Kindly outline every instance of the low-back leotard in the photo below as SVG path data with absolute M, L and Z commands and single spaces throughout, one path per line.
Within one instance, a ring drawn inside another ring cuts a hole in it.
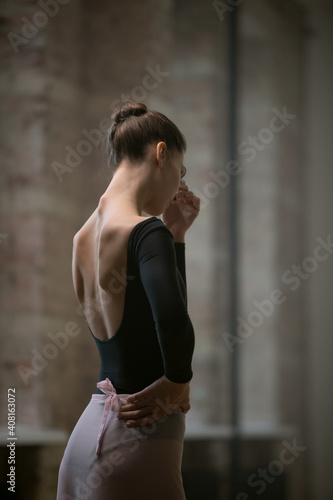
M 192 377 L 191 365 L 194 346 L 194 331 L 187 309 L 186 275 L 185 270 L 185 244 L 175 242 L 172 234 L 162 221 L 156 217 L 151 217 L 138 223 L 132 230 L 129 236 L 127 246 L 127 259 L 126 286 L 123 315 L 120 326 L 114 335 L 109 340 L 100 340 L 91 332 L 97 345 L 101 361 L 99 381 L 109 378 L 118 393 L 136 393 L 164 375 L 171 381 L 181 383 L 188 382 Z M 95 393 L 102 393 L 98 388 Z

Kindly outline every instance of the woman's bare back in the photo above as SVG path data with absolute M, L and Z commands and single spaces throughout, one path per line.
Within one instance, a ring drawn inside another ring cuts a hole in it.
M 145 217 L 120 215 L 120 212 L 111 212 L 107 202 L 101 200 L 100 204 L 79 231 L 75 234 L 73 242 L 72 273 L 75 293 L 92 332 L 100 340 L 110 339 L 116 332 L 120 326 L 123 314 L 126 284 L 127 245 L 130 233 L 137 223 L 145 219 Z

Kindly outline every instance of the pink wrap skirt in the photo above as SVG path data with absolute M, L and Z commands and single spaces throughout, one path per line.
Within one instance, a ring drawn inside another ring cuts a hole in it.
M 70 437 L 60 466 L 58 479 L 57 500 L 186 500 L 182 483 L 181 466 L 185 428 L 185 415 L 179 407 L 165 418 L 142 427 L 127 427 L 125 421 L 118 419 L 117 414 L 122 404 L 124 404 L 129 394 L 117 395 L 110 381 L 106 379 L 97 385 L 106 394 L 93 394 L 90 401 L 78 421 Z

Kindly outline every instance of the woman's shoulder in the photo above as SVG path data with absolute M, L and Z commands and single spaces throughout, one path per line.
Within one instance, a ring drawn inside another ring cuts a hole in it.
M 157 250 L 162 251 L 166 248 L 166 245 L 173 245 L 174 240 L 171 232 L 165 225 L 162 220 L 156 217 L 148 217 L 138 222 L 131 230 L 128 240 L 128 249 L 135 254 L 138 255 L 141 249 L 145 252 L 146 250 L 154 248 Z
M 118 217 L 110 218 L 103 223 L 100 234 L 101 241 L 104 243 L 120 238 L 126 240 L 131 236 L 138 235 L 157 227 L 164 226 L 163 222 L 156 217 L 145 217 L 139 216 L 135 217 Z

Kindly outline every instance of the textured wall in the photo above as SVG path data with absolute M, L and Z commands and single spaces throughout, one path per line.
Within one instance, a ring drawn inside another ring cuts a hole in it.
M 192 409 L 188 416 L 189 422 L 228 424 L 230 419 L 230 363 L 233 355 L 224 336 L 229 324 L 229 290 L 230 270 L 228 212 L 229 195 L 228 179 L 234 158 L 229 158 L 228 101 L 228 38 L 231 7 L 223 14 L 206 0 L 157 0 L 110 2 L 54 1 L 54 10 L 43 16 L 38 2 L 6 1 L 2 8 L 2 68 L 0 82 L 2 120 L 0 130 L 2 151 L 0 236 L 1 268 L 1 392 L 14 385 L 18 391 L 18 421 L 33 428 L 52 427 L 71 431 L 96 386 L 99 364 L 96 348 L 83 317 L 78 312 L 71 279 L 72 237 L 94 210 L 110 179 L 99 140 L 117 103 L 129 98 L 166 113 L 183 130 L 189 144 L 186 159 L 188 185 L 202 198 L 202 212 L 187 236 L 187 263 L 190 313 L 196 329 Z M 280 276 L 301 257 L 301 230 L 300 101 L 301 20 L 298 9 L 289 3 L 254 1 L 240 6 L 240 140 L 239 159 L 242 169 L 239 178 L 240 246 L 240 316 L 247 317 L 254 309 L 253 300 L 263 301 L 275 288 L 285 289 Z M 301 294 L 290 293 L 285 301 L 241 345 L 241 406 L 243 423 L 269 424 L 273 428 L 281 424 L 302 425 L 301 372 L 302 367 Z M 186 462 L 196 468 L 204 455 L 218 469 L 228 467 L 227 449 L 214 444 L 198 446 Z M 250 466 L 276 457 L 273 443 L 256 453 L 256 442 L 247 444 L 244 461 Z M 285 107 L 296 116 L 280 131 L 267 130 L 272 118 Z M 249 135 L 260 137 L 254 160 L 246 150 Z M 56 466 L 50 452 L 42 450 L 42 455 L 56 476 Z M 53 493 L 44 483 L 43 500 Z M 6 407 L 2 405 L 1 422 L 6 423 Z M 8 32 L 21 36 L 8 38 Z
M 12 340 L 4 342 L 3 354 L 6 366 L 3 380 L 7 386 L 16 386 L 19 392 L 18 418 L 20 423 L 35 427 L 53 425 L 54 415 L 59 425 L 68 426 L 70 420 L 62 424 L 62 418 L 76 410 L 71 408 L 72 394 L 64 395 L 61 418 L 58 412 L 64 387 L 75 393 L 75 379 L 71 381 L 77 338 L 71 337 L 65 349 L 66 339 L 62 333 L 69 321 L 77 322 L 76 307 L 71 278 L 71 243 L 77 224 L 80 203 L 77 197 L 79 179 L 70 179 L 66 185 L 57 181 L 50 163 L 78 134 L 81 121 L 81 94 L 78 82 L 80 62 L 76 48 L 80 48 L 74 21 L 79 21 L 78 4 L 73 4 L 60 6 L 56 16 L 49 18 L 45 28 L 41 26 L 33 37 L 11 49 L 7 38 L 3 38 L 2 104 L 4 113 L 2 128 L 5 156 L 2 171 L 2 231 L 9 233 L 2 246 L 2 332 L 6 331 Z M 26 26 L 35 26 L 41 12 L 39 6 L 7 3 L 5 12 L 8 32 L 28 33 Z M 74 22 L 67 23 L 70 15 Z M 57 339 L 64 337 L 62 344 Z
M 300 426 L 303 409 L 301 395 L 301 346 L 303 341 L 301 320 L 302 286 L 297 292 L 290 288 L 291 266 L 301 261 L 302 253 L 302 208 L 304 203 L 302 170 L 300 150 L 300 132 L 302 120 L 301 84 L 302 44 L 303 19 L 301 9 L 286 3 L 283 8 L 275 2 L 255 1 L 245 5 L 241 13 L 239 140 L 238 152 L 243 172 L 239 177 L 240 193 L 240 291 L 241 295 L 240 316 L 247 332 L 241 345 L 241 356 L 242 420 L 255 421 L 274 426 L 284 423 Z
M 305 138 L 304 167 L 306 178 L 305 190 L 308 202 L 304 208 L 306 221 L 305 248 L 305 256 L 313 256 L 317 244 L 317 238 L 321 237 L 326 242 L 332 241 L 333 187 L 332 146 L 332 126 L 333 104 L 332 98 L 333 72 L 331 52 L 333 41 L 333 3 L 327 0 L 322 0 L 314 5 L 311 1 L 304 0 L 304 4 L 310 9 L 309 20 L 310 31 L 307 40 L 307 49 L 309 56 L 305 74 L 307 82 L 306 91 L 307 107 L 305 111 L 307 119 L 304 130 Z M 305 414 L 309 440 L 308 471 L 311 476 L 311 496 L 319 500 L 327 500 L 333 497 L 333 485 L 331 477 L 331 456 L 333 444 L 332 422 L 333 418 L 333 400 L 331 396 L 333 336 L 333 313 L 332 304 L 333 282 L 332 248 L 329 252 L 322 249 L 320 253 L 323 260 L 315 267 L 307 280 L 306 295 L 308 307 L 306 311 L 305 322 L 307 336 L 304 354 L 306 368 L 304 375 L 307 407 Z

